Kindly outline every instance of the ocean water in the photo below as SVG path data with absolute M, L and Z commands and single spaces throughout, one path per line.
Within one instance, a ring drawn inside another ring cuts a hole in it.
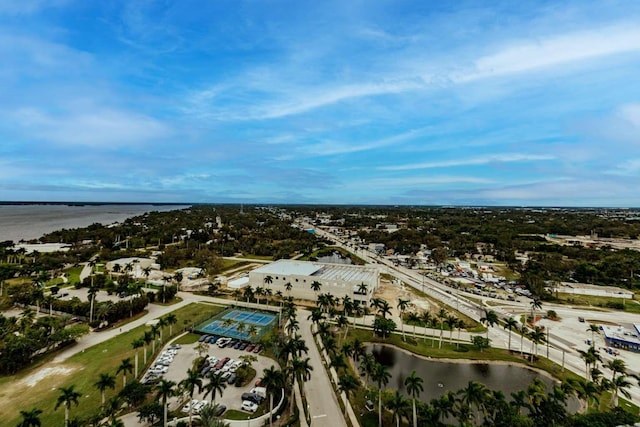
M 168 211 L 188 208 L 188 205 L 94 205 L 31 204 L 27 205 L 0 205 L 0 241 L 11 240 L 15 241 L 36 239 L 47 233 L 66 228 L 86 227 L 94 223 L 109 224 L 122 221 L 128 218 L 153 211 Z

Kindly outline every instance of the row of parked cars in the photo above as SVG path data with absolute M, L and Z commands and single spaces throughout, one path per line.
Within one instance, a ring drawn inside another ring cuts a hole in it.
M 209 402 L 208 400 L 203 400 L 193 399 L 183 407 L 181 411 L 186 414 L 187 414 L 191 411 L 192 414 L 199 414 L 201 411 Z M 219 416 L 223 414 L 227 409 L 225 405 L 218 404 L 217 409 L 214 416 Z
M 235 340 L 231 338 L 225 337 L 220 337 L 213 335 L 202 335 L 198 341 L 218 345 L 219 348 L 232 348 L 249 352 L 258 353 L 261 351 L 261 344 L 254 344 L 240 340 Z
M 168 372 L 169 366 L 173 361 L 174 357 L 178 351 L 182 347 L 178 344 L 176 344 L 171 346 L 166 350 L 162 352 L 151 368 L 146 372 L 142 379 L 142 384 L 148 384 L 152 383 L 156 381 L 161 377 Z
M 251 412 L 252 413 L 256 411 L 259 405 L 263 402 L 266 397 L 266 388 L 262 387 L 253 387 L 250 392 L 241 394 L 241 398 L 242 402 L 241 409 L 247 412 Z
M 244 362 L 226 357 L 219 359 L 214 356 L 208 356 L 205 361 L 205 365 L 200 372 L 201 376 L 210 375 L 220 375 L 221 379 L 226 381 L 230 384 L 234 384 L 236 380 L 236 372 L 244 363 Z

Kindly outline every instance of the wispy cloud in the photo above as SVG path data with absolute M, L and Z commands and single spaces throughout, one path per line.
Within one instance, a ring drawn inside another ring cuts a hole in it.
M 555 157 L 551 155 L 546 155 L 524 154 L 514 153 L 516 154 L 503 154 L 489 155 L 472 158 L 419 163 L 393 166 L 384 166 L 378 169 L 383 170 L 396 171 L 407 170 L 427 169 L 479 165 L 484 165 L 494 163 L 528 162 L 553 160 Z
M 110 148 L 148 142 L 157 139 L 165 138 L 171 135 L 171 128 L 153 118 L 139 114 L 111 109 L 94 107 L 87 112 L 81 111 L 70 111 L 65 114 L 54 115 L 37 109 L 29 108 L 24 108 L 10 114 L 16 125 L 22 128 L 23 132 L 43 141 L 47 141 L 62 145 L 77 145 L 89 147 L 95 147 Z
M 453 80 L 457 82 L 466 82 L 486 78 L 538 70 L 551 67 L 564 66 L 571 62 L 582 61 L 598 57 L 640 50 L 640 30 L 637 26 L 615 25 L 587 31 L 581 31 L 542 37 L 533 41 L 527 40 L 512 42 L 508 46 L 488 55 L 480 57 L 474 61 L 474 68 L 453 76 Z

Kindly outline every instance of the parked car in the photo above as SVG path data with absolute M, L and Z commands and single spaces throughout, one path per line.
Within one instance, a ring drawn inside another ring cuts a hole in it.
M 237 375 L 235 373 L 231 373 L 231 375 L 227 378 L 227 382 L 230 384 L 234 384 L 237 378 Z
M 254 347 L 253 352 L 254 353 L 259 353 L 261 349 L 261 345 L 259 344 L 258 344 Z
M 365 404 L 365 408 L 370 412 L 374 410 L 374 405 L 372 401 L 371 400 L 367 400 Z
M 199 337 L 198 342 L 204 342 L 204 340 L 208 337 L 205 335 L 201 336 L 200 335 L 200 339 Z
M 243 401 L 242 404 L 241 409 L 245 411 L 253 413 L 254 412 L 257 410 L 258 406 L 257 404 L 251 401 L 245 400 L 247 401 Z
M 227 410 L 227 407 L 225 405 L 219 404 L 218 403 L 217 410 L 214 415 L 219 417 L 220 416 Z
M 193 399 L 185 405 L 184 406 L 181 411 L 184 413 L 189 413 L 190 409 L 193 413 L 193 409 L 200 401 L 196 399 Z
M 200 401 L 194 405 L 194 413 L 200 413 L 201 409 L 209 403 L 207 400 L 204 400 Z
M 243 393 L 241 397 L 242 401 L 250 401 L 255 403 L 258 404 L 262 403 L 263 400 L 262 397 L 256 394 L 250 393 Z
M 245 350 L 246 348 L 247 346 L 248 348 L 248 343 L 244 342 L 240 345 L 239 349 L 241 350 Z
M 242 343 L 243 342 L 240 341 L 236 342 L 236 343 L 233 348 L 236 349 L 240 349 L 240 348 L 242 344 Z
M 246 351 L 249 352 L 251 352 L 253 350 L 254 346 L 254 344 L 250 344 L 246 347 Z

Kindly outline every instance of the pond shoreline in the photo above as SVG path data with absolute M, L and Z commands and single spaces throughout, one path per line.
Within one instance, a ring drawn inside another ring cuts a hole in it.
M 483 359 L 485 360 L 471 359 L 458 359 L 442 358 L 427 356 L 412 352 L 411 351 L 392 344 L 366 341 L 368 342 L 363 342 L 363 347 L 377 345 L 390 348 L 418 358 L 426 361 L 446 363 L 469 364 L 489 364 L 507 366 L 512 366 L 526 369 L 549 378 L 557 383 L 561 383 L 561 381 L 550 373 L 542 369 L 530 366 L 526 364 L 499 360 Z

